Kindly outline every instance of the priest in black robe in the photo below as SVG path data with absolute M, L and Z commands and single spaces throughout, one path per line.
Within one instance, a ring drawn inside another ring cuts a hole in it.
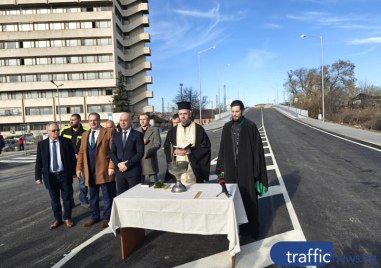
M 240 191 L 248 219 L 248 223 L 240 226 L 240 233 L 244 235 L 251 235 L 256 238 L 258 237 L 259 228 L 258 211 L 258 196 L 267 192 L 268 186 L 268 180 L 264 152 L 261 137 L 258 129 L 255 123 L 249 120 L 243 116 L 244 106 L 241 100 L 236 100 L 231 103 L 232 120 L 226 123 L 223 128 L 222 133 L 221 140 L 216 169 L 216 173 L 219 179 L 228 183 L 236 183 Z
M 186 182 L 182 176 L 182 181 L 184 184 L 199 183 L 210 180 L 209 179 L 211 156 L 211 146 L 209 138 L 203 127 L 191 121 L 191 106 L 190 102 L 178 102 L 178 114 L 181 122 L 169 132 L 168 132 L 164 147 L 167 163 L 174 161 L 188 161 L 190 164 L 190 168 L 188 169 Z M 187 146 L 187 148 L 180 148 Z

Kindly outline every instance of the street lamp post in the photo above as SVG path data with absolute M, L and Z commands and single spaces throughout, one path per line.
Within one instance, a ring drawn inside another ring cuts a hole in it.
M 198 57 L 198 61 L 199 77 L 199 84 L 200 102 L 200 106 L 199 104 L 200 110 L 200 125 L 203 125 L 202 120 L 202 95 L 201 78 L 201 54 L 208 51 L 216 48 L 216 46 L 212 46 L 212 47 L 202 50 L 197 53 Z
M 321 53 L 321 75 L 322 93 L 322 121 L 324 124 L 325 120 L 325 100 L 324 81 L 324 72 L 323 53 L 323 36 L 319 35 L 301 35 L 301 39 L 309 37 L 318 38 L 320 39 Z
M 221 107 L 220 100 L 220 70 L 219 68 L 217 73 L 218 75 L 218 107 L 219 115 L 219 119 L 221 119 L 221 114 L 220 105 Z M 226 64 L 221 67 L 229 67 L 230 65 L 231 64 Z M 225 103 L 224 104 L 225 106 Z
M 183 83 L 178 84 L 180 85 L 180 91 L 181 97 L 181 101 L 183 101 L 183 96 L 182 91 Z
M 59 128 L 61 128 L 61 120 L 60 105 L 59 91 L 59 87 L 63 86 L 63 84 L 57 85 L 53 80 L 49 81 L 56 86 L 57 92 L 58 109 L 59 121 Z

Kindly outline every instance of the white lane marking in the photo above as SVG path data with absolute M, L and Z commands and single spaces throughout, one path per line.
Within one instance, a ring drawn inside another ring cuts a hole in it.
M 12 159 L 23 160 L 29 160 L 34 159 L 35 161 L 36 157 L 34 154 L 33 156 L 19 157 L 14 158 Z
M 294 117 L 290 116 L 287 114 L 282 112 L 275 108 L 277 111 L 299 123 L 316 130 L 321 132 L 332 136 L 338 138 L 355 144 L 358 145 L 380 152 L 381 152 L 381 149 L 379 149 L 363 144 L 360 143 L 355 141 L 349 140 L 351 139 L 344 138 L 340 136 L 330 133 L 326 131 L 313 126 L 309 125 L 308 124 L 298 120 Z M 363 142 L 368 142 L 366 141 L 365 141 Z
M 220 130 L 221 129 L 215 129 L 217 130 L 213 130 L 212 132 L 216 132 Z
M 283 194 L 283 191 L 281 186 L 279 185 L 273 185 L 275 186 L 271 186 L 268 188 L 268 192 L 264 195 L 262 196 L 258 196 L 258 198 L 263 198 L 275 195 L 282 194 Z
M 266 156 L 264 157 L 270 157 L 274 156 L 270 153 L 268 153 L 264 155 Z
M 109 228 L 103 230 L 92 237 L 75 248 L 70 251 L 67 255 L 53 266 L 51 267 L 53 268 L 57 268 L 61 267 L 83 249 L 101 237 L 106 234 L 112 233 L 112 231 L 110 227 L 107 227 Z
M 17 160 L 12 159 L 8 160 L 0 160 L 1 163 L 17 163 L 15 164 L 20 163 L 33 163 L 36 161 L 34 160 Z
M 211 161 L 211 165 L 216 165 L 217 163 L 218 157 L 217 157 Z
M 267 165 L 266 167 L 267 171 L 271 170 L 275 170 L 276 168 L 276 166 L 274 165 Z

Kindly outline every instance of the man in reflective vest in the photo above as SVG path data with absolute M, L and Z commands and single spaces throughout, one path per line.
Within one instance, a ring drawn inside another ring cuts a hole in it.
M 81 142 L 82 137 L 82 133 L 89 129 L 83 127 L 81 123 L 81 116 L 78 114 L 72 114 L 70 118 L 70 126 L 65 127 L 61 131 L 61 136 L 71 140 L 76 156 L 77 157 Z M 84 178 L 82 177 L 80 178 L 78 177 L 80 193 L 79 194 L 79 198 L 82 206 L 88 208 L 90 207 L 89 201 L 87 196 L 88 190 L 84 183 Z M 73 188 L 70 193 L 71 199 L 71 204 L 73 208 L 75 205 L 73 195 Z

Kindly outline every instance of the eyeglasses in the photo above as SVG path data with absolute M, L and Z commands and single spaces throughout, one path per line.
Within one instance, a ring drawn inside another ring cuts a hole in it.
M 59 129 L 54 129 L 49 131 L 53 132 L 59 132 L 61 130 Z

